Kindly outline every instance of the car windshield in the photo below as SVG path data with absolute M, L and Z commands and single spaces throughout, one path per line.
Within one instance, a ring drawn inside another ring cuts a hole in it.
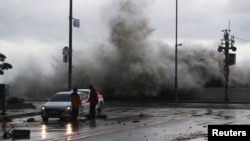
M 87 94 L 83 92 L 83 93 L 80 94 L 81 99 L 85 100 L 86 99 L 88 98 L 88 94 Z
M 79 89 L 81 90 L 77 90 L 80 92 L 88 95 L 89 94 L 89 90 L 85 90 Z
M 54 95 L 53 97 L 51 97 L 50 101 L 70 101 L 70 94 L 58 94 Z

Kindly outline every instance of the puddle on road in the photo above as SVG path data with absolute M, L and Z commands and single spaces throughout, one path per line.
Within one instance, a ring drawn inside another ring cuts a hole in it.
M 235 113 L 234 112 L 228 113 L 230 112 L 221 111 L 217 111 L 219 112 L 215 112 L 212 114 L 214 117 L 214 119 L 225 119 L 226 120 L 235 118 Z

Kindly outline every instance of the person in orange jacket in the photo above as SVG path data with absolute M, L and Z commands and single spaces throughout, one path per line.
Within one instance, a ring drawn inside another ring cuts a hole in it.
M 74 88 L 73 89 L 73 93 L 71 95 L 71 103 L 72 115 L 72 119 L 73 121 L 77 121 L 77 118 L 79 113 L 79 109 L 81 105 L 81 101 L 80 97 L 77 92 L 78 91 L 76 87 Z
M 90 91 L 90 95 L 88 101 L 89 103 L 90 101 L 89 119 L 90 118 L 91 119 L 95 119 L 96 115 L 96 106 L 98 103 L 98 95 L 96 89 L 92 86 L 94 85 L 90 85 L 89 87 Z

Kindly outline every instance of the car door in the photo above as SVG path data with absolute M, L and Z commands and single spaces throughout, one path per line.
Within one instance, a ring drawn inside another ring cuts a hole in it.
M 83 114 L 88 114 L 89 112 L 89 103 L 87 102 L 88 98 L 88 95 L 84 93 L 80 93 L 79 95 L 81 99 L 82 105 L 81 103 L 80 113 Z

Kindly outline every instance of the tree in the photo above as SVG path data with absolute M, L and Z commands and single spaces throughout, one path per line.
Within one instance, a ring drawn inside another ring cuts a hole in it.
M 6 58 L 6 56 L 4 54 L 0 53 L 0 62 L 3 62 L 1 63 L 0 64 L 0 75 L 3 75 L 4 74 L 4 70 L 12 69 L 12 65 L 8 63 L 4 62 Z

